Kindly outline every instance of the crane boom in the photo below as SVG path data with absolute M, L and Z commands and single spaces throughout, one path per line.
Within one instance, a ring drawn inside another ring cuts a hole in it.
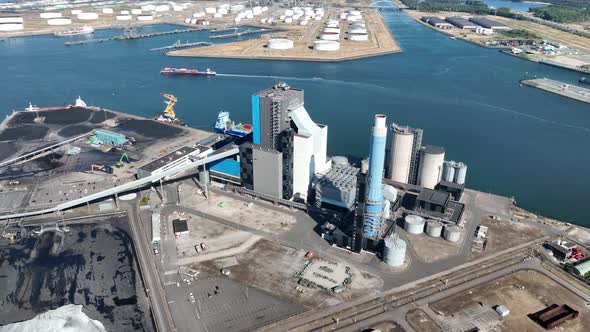
M 176 118 L 175 114 L 174 107 L 177 101 L 177 99 L 174 95 L 162 93 L 160 95 L 167 99 L 163 102 L 167 105 L 163 113 L 167 117 L 171 119 L 175 119 Z

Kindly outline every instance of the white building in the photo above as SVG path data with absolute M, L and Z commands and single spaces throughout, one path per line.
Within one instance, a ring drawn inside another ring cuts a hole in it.
M 183 147 L 167 155 L 142 166 L 137 171 L 137 177 L 141 179 L 153 175 L 161 173 L 178 166 L 190 164 L 192 158 L 200 159 L 205 157 L 213 151 L 210 147 L 199 145 L 195 147 Z

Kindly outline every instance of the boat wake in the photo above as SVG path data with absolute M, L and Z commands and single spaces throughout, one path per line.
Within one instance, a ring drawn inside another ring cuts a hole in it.
M 369 83 L 339 80 L 325 79 L 321 77 L 294 77 L 286 76 L 264 75 L 256 75 L 234 74 L 225 74 L 217 73 L 216 76 L 221 77 L 248 78 L 254 78 L 269 79 L 291 81 L 299 81 L 320 83 L 324 84 L 345 85 L 359 87 L 363 87 L 369 89 L 374 89 L 389 90 L 391 89 L 382 86 Z

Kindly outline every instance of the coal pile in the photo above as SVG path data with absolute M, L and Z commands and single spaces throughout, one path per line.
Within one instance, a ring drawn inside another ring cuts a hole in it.
M 3 160 L 16 153 L 17 150 L 14 143 L 8 142 L 0 142 L 0 161 Z
M 40 117 L 45 117 L 44 123 L 49 124 L 61 124 L 63 125 L 80 123 L 88 120 L 93 112 L 92 110 L 84 108 L 76 107 L 72 107 L 74 108 L 58 110 L 44 111 L 38 112 Z
M 92 115 L 89 121 L 90 123 L 95 124 L 99 124 L 109 119 L 115 118 L 116 114 L 113 113 L 108 111 L 102 110 L 98 111 L 93 111 Z
M 120 130 L 134 132 L 138 134 L 143 136 L 157 139 L 166 138 L 173 138 L 179 135 L 183 132 L 183 128 L 176 127 L 162 123 L 157 121 L 149 120 L 127 119 L 121 121 L 117 127 Z
M 62 129 L 58 132 L 59 135 L 66 138 L 77 136 L 87 133 L 93 130 L 94 129 L 84 125 L 72 125 L 74 126 L 69 126 Z
M 38 140 L 44 138 L 48 132 L 48 128 L 39 126 L 31 125 L 22 125 L 22 126 L 10 128 L 6 128 L 5 130 L 0 133 L 0 141 L 5 141 L 28 140 Z

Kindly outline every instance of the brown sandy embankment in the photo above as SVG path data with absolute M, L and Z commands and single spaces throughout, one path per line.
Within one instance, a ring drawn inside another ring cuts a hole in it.
M 341 23 L 340 50 L 331 52 L 321 51 L 314 51 L 312 47 L 313 43 L 317 38 L 327 19 L 337 19 L 337 12 L 331 10 L 326 12 L 324 19 L 320 21 L 310 21 L 309 26 L 291 25 L 280 25 L 276 28 L 285 30 L 279 33 L 275 33 L 272 37 L 282 37 L 291 39 L 294 43 L 294 48 L 286 50 L 271 50 L 266 47 L 268 35 L 255 39 L 215 45 L 207 47 L 194 48 L 174 51 L 167 53 L 171 56 L 200 57 L 229 58 L 252 59 L 282 60 L 319 61 L 335 62 L 382 55 L 401 52 L 401 49 L 383 20 L 377 11 L 371 9 L 363 12 L 369 37 L 369 41 L 351 41 L 345 38 L 347 29 L 345 23 Z

